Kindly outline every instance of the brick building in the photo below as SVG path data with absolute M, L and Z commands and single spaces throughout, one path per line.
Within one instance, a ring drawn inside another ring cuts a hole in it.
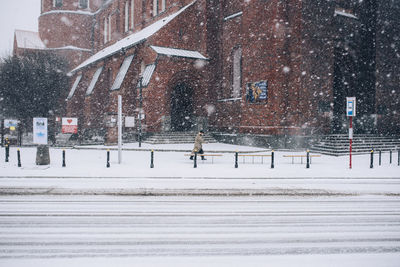
M 213 0 L 42 0 L 42 13 L 39 19 L 39 36 L 47 48 L 68 50 L 71 66 L 71 90 L 66 101 L 66 116 L 79 117 L 81 137 L 104 136 L 108 142 L 116 142 L 117 95 L 122 95 L 124 116 L 138 119 L 141 112 L 143 129 L 148 133 L 205 129 L 217 132 L 276 136 L 304 136 L 315 134 L 344 133 L 346 129 L 345 96 L 357 96 L 358 112 L 355 123 L 355 131 L 361 133 L 398 133 L 400 129 L 399 100 L 399 20 L 400 4 L 395 1 L 364 0 L 366 1 L 244 0 L 217 1 Z M 137 129 L 126 127 L 125 133 L 135 133 Z

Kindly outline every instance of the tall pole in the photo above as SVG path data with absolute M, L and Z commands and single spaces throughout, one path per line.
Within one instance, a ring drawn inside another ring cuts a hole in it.
M 139 80 L 139 137 L 138 139 L 139 143 L 139 147 L 141 147 L 142 137 L 142 126 L 141 122 L 142 118 L 142 106 L 143 102 L 142 93 L 142 77 L 140 77 Z
M 352 145 L 353 133 L 352 116 L 350 116 L 349 119 L 350 119 L 349 134 L 349 139 L 350 145 L 349 143 L 350 155 L 349 168 L 352 169 Z
M 1 129 L 0 127 L 1 135 L 1 142 L 0 146 L 3 147 L 4 145 L 4 120 L 1 116 L 0 120 L 1 120 L 0 124 L 1 122 Z
M 120 95 L 118 95 L 118 163 L 121 164 L 122 160 L 122 96 Z

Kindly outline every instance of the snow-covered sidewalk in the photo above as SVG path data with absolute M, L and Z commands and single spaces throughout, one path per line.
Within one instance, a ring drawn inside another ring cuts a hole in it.
M 204 161 L 198 160 L 197 169 L 185 154 L 192 149 L 192 145 L 151 145 L 143 143 L 141 150 L 122 150 L 122 163 L 118 165 L 118 151 L 110 150 L 110 168 L 106 167 L 107 155 L 106 148 L 117 148 L 101 146 L 75 149 L 66 149 L 66 167 L 62 167 L 62 148 L 50 148 L 51 164 L 47 166 L 35 166 L 36 148 L 30 147 L 20 147 L 22 167 L 17 167 L 17 148 L 12 147 L 10 151 L 10 162 L 6 163 L 3 148 L 0 158 L 0 183 L 1 193 L 20 193 L 85 194 L 149 194 L 174 195 L 178 194 L 197 195 L 209 194 L 242 195 L 263 195 L 268 194 L 277 195 L 288 194 L 293 195 L 375 194 L 400 194 L 400 166 L 397 166 L 397 154 L 393 154 L 392 164 L 389 164 L 389 153 L 382 154 L 382 165 L 379 167 L 378 154 L 374 158 L 374 168 L 370 169 L 370 155 L 361 155 L 353 156 L 353 169 L 349 169 L 349 156 L 335 157 L 323 155 L 313 159 L 310 168 L 306 168 L 305 159 L 295 158 L 293 164 L 291 158 L 282 157 L 286 155 L 305 155 L 306 151 L 275 151 L 274 169 L 271 169 L 271 157 L 239 157 L 238 168 L 235 168 L 235 150 L 241 153 L 248 152 L 259 155 L 270 155 L 271 151 L 259 148 L 220 144 L 208 144 L 204 146 L 205 151 L 222 154 L 222 156 Z M 154 149 L 154 168 L 150 168 L 150 149 Z M 124 148 L 137 148 L 137 144 L 127 144 Z

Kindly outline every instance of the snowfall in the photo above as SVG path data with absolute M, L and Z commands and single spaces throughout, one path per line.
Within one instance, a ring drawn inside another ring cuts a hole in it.
M 274 168 L 271 168 L 271 149 L 212 143 L 203 145 L 206 154 L 219 154 L 204 161 L 198 158 L 196 169 L 189 155 L 193 144 L 174 144 L 156 145 L 132 143 L 123 145 L 120 154 L 116 146 L 80 146 L 72 148 L 50 148 L 51 165 L 36 166 L 36 147 L 11 147 L 9 162 L 5 162 L 4 147 L 0 151 L 0 266 L 254 266 L 400 266 L 400 169 L 397 151 L 393 152 L 391 162 L 389 153 L 383 153 L 381 158 L 374 152 L 372 169 L 370 154 L 352 156 L 352 170 L 349 166 L 349 156 L 336 157 L 324 155 L 312 158 L 310 166 L 306 169 L 306 158 L 291 158 L 287 155 L 307 155 L 305 150 L 274 150 Z M 20 152 L 22 167 L 18 167 L 17 148 Z M 110 166 L 107 167 L 107 151 L 110 151 Z M 235 169 L 235 151 L 240 155 Z M 151 168 L 151 150 L 154 154 L 153 168 Z M 61 157 L 65 150 L 65 168 Z

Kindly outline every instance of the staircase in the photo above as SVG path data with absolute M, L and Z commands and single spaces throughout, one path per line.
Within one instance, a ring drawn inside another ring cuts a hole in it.
M 376 151 L 388 151 L 393 150 L 397 151 L 400 147 L 400 136 L 388 136 L 366 135 L 354 135 L 352 145 L 352 153 L 356 154 L 360 154 L 369 153 L 372 149 Z M 322 138 L 310 148 L 310 152 L 318 153 L 335 156 L 348 155 L 349 153 L 349 140 L 348 135 L 328 135 L 320 137 Z
M 165 132 L 163 133 L 157 133 L 151 136 L 144 141 L 145 143 L 156 144 L 177 144 L 194 143 L 195 138 L 197 134 L 197 132 Z M 210 135 L 205 133 L 203 137 L 206 143 L 216 143 L 217 141 Z

